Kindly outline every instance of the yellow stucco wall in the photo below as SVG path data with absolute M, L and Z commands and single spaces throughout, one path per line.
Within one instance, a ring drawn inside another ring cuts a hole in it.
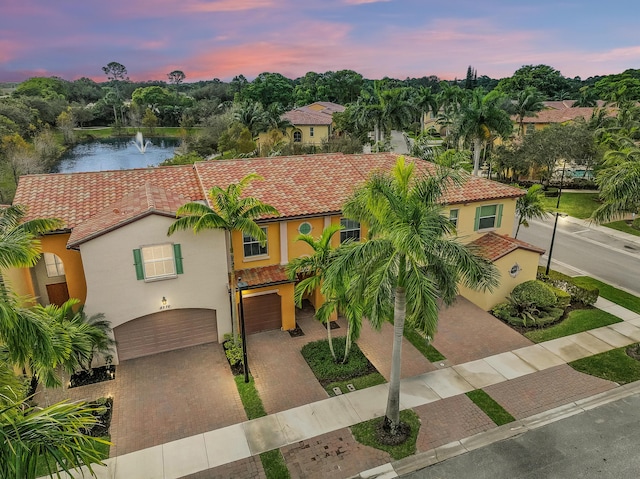
M 41 246 L 42 252 L 47 252 L 56 254 L 63 261 L 65 272 L 66 280 L 70 298 L 75 298 L 79 300 L 83 303 L 86 301 L 87 289 L 83 266 L 80 252 L 73 250 L 67 250 L 66 245 L 70 234 L 56 234 L 54 235 L 47 235 L 41 238 Z
M 21 297 L 34 297 L 36 296 L 29 268 L 12 268 L 2 271 L 2 275 L 5 282 L 11 291 Z
M 267 254 L 253 257 L 245 258 L 243 244 L 243 236 L 241 232 L 237 231 L 232 231 L 232 236 L 234 255 L 235 269 L 238 270 L 242 269 L 262 267 L 276 264 L 280 264 L 280 231 L 278 222 L 272 222 L 274 223 L 262 224 L 259 226 L 267 228 Z
M 460 285 L 460 294 L 481 308 L 487 311 L 499 303 L 504 302 L 515 286 L 524 282 L 535 279 L 540 255 L 535 252 L 523 249 L 518 249 L 494 262 L 500 273 L 499 286 L 492 292 L 481 292 L 475 291 Z M 510 269 L 517 264 L 520 268 L 519 273 L 513 278 L 509 273 Z
M 481 202 L 465 204 L 452 204 L 447 206 L 444 210 L 445 214 L 449 214 L 450 210 L 457 209 L 458 213 L 457 234 L 462 242 L 467 243 L 476 239 L 483 234 L 489 231 L 493 231 L 502 235 L 506 234 L 511 236 L 513 232 L 515 218 L 516 198 L 509 198 L 507 199 L 493 200 Z M 501 225 L 497 228 L 474 231 L 476 208 L 486 205 L 492 205 L 495 204 L 503 204 Z
M 301 224 L 305 223 L 309 223 L 312 228 L 311 232 L 309 233 L 314 239 L 318 239 L 322 234 L 324 227 L 324 218 L 321 217 L 306 219 L 287 221 L 287 232 L 288 252 L 288 260 L 289 260 L 306 255 L 311 255 L 313 252 L 312 248 L 306 243 L 302 241 L 296 241 L 296 239 L 300 234 L 299 229 Z

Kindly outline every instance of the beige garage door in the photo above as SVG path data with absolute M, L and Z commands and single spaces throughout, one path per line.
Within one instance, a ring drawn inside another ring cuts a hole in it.
M 276 293 L 254 296 L 243 299 L 243 304 L 245 319 L 245 325 L 247 334 L 270 330 L 281 329 L 282 325 L 281 312 L 281 297 Z
M 121 361 L 206 343 L 218 341 L 216 315 L 215 310 L 197 309 L 178 309 L 159 312 L 138 318 L 118 326 L 114 330 L 119 360 Z

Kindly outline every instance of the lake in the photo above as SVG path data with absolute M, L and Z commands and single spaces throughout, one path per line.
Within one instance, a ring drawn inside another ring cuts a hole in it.
M 65 153 L 52 172 L 60 173 L 98 171 L 143 168 L 157 165 L 163 161 L 174 156 L 174 149 L 180 145 L 180 139 L 156 137 L 144 140 L 144 143 L 150 142 L 146 148 L 145 153 L 141 153 L 135 142 L 135 138 L 112 138 L 95 140 L 77 145 Z

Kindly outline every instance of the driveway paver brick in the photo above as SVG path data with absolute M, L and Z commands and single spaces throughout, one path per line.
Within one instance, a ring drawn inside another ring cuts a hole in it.
M 256 455 L 221 466 L 185 476 L 179 479 L 227 479 L 231 478 L 236 479 L 266 479 L 266 475 L 263 468 L 260 456 Z

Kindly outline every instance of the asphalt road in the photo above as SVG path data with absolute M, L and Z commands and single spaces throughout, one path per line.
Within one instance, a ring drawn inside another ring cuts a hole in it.
M 548 478 L 567 479 L 614 478 L 618 479 L 637 478 L 640 473 L 640 455 L 637 448 L 640 443 L 640 396 L 631 396 L 626 398 L 542 427 L 517 437 L 484 447 L 402 477 L 413 479 L 454 479 L 466 478 L 481 479 Z
M 565 272 L 568 265 L 577 273 L 592 276 L 640 295 L 640 242 L 625 241 L 596 230 L 572 223 L 560 217 L 558 224 L 552 257 L 552 268 Z M 544 221 L 530 221 L 529 228 L 521 227 L 517 238 L 545 249 L 548 254 L 553 228 L 554 216 Z M 545 266 L 547 258 L 546 253 L 543 257 Z

